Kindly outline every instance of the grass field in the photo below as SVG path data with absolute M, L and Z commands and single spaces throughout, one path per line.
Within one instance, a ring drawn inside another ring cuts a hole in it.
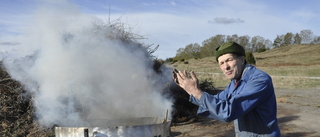
M 256 60 L 256 67 L 268 73 L 272 77 L 275 88 L 286 88 L 292 89 L 296 88 L 303 89 L 318 87 L 320 83 L 320 79 L 313 79 L 308 77 L 320 77 L 320 45 L 294 45 L 274 49 L 259 53 L 253 53 Z M 195 71 L 200 81 L 205 79 L 213 82 L 215 87 L 222 88 L 226 86 L 229 82 L 222 73 L 214 57 L 206 57 L 208 58 L 197 59 L 193 59 L 187 60 L 183 62 L 177 62 L 173 64 L 168 64 L 168 66 L 182 70 Z

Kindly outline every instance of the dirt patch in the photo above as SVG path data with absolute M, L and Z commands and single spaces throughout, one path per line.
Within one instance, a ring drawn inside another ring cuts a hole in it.
M 320 92 L 320 87 L 306 90 L 290 89 L 280 89 L 276 91 L 278 98 L 286 98 L 286 101 L 278 102 L 278 117 L 279 123 L 283 136 L 301 136 L 320 137 L 320 125 L 319 127 L 320 121 L 320 117 L 318 116 L 320 112 L 320 97 L 318 96 Z
M 200 137 L 198 136 L 205 137 L 233 137 L 235 136 L 234 131 L 233 122 L 228 123 L 215 120 L 203 117 L 199 117 L 186 122 L 180 123 L 176 123 L 172 124 L 171 131 L 171 136 L 184 137 Z
M 319 129 L 320 119 L 319 115 L 320 113 L 320 96 L 319 98 L 320 91 L 320 87 L 312 89 L 305 90 L 291 89 L 277 89 L 276 92 L 278 104 L 278 119 L 281 132 L 283 137 L 319 137 L 320 133 Z M 180 137 L 184 137 L 188 136 L 190 137 L 194 136 L 211 137 L 234 137 L 234 130 L 232 122 L 228 123 L 202 117 L 198 117 L 187 122 L 181 123 L 174 123 L 171 128 L 172 136 Z

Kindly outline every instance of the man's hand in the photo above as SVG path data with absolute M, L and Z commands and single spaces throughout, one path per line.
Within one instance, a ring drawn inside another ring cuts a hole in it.
M 185 70 L 182 72 L 175 69 L 174 68 L 173 74 L 173 78 L 175 83 L 185 90 L 189 95 L 191 95 L 200 100 L 202 93 L 202 92 L 199 87 L 199 82 L 194 72 L 192 70 L 190 74 L 191 77 L 189 77 L 187 72 Z

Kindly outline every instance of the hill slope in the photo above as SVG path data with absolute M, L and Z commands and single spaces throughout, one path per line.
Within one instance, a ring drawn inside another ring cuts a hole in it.
M 319 65 L 320 63 L 320 45 L 290 45 L 292 46 L 288 46 L 277 48 L 272 49 L 264 52 L 258 53 L 254 53 L 255 59 L 256 57 L 257 66 L 279 66 L 306 65 Z
M 311 79 L 308 77 L 320 77 L 320 45 L 293 45 L 272 49 L 264 52 L 258 53 L 254 53 L 254 57 L 256 58 L 256 64 L 255 66 L 273 76 L 278 76 L 273 78 L 276 88 L 305 88 L 318 87 L 320 79 Z M 208 57 L 200 59 L 192 59 L 182 62 L 177 62 L 173 64 L 169 64 L 168 66 L 176 68 L 180 70 L 192 70 L 198 73 L 198 78 L 202 80 L 206 79 L 214 82 L 215 87 L 225 87 L 229 82 L 224 75 L 217 75 L 222 74 L 220 69 L 214 57 Z
M 320 64 L 320 45 L 290 45 L 292 46 L 288 46 L 276 48 L 259 53 L 255 53 L 253 54 L 256 60 L 256 66 L 259 67 L 270 67 L 274 68 L 276 66 L 309 66 L 314 65 L 319 66 Z M 190 59 L 186 61 L 182 62 L 181 61 L 170 65 L 169 66 L 178 68 L 182 70 L 192 70 L 202 72 L 220 73 L 221 71 L 218 66 L 216 60 L 215 62 L 215 57 L 205 57 L 207 58 L 197 59 Z

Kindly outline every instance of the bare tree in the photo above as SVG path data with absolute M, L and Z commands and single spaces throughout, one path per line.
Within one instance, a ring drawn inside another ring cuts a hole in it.
M 273 44 L 271 40 L 267 39 L 267 41 L 266 39 L 264 43 L 266 48 L 267 49 L 271 49 L 272 48 L 272 44 Z
M 301 39 L 302 39 L 301 43 L 304 44 L 310 44 L 312 42 L 313 38 L 313 32 L 310 30 L 302 30 L 299 35 L 300 35 Z
M 247 35 L 243 36 L 240 36 L 238 39 L 238 43 L 243 46 L 246 50 L 249 50 L 250 49 L 249 45 L 250 47 L 249 41 L 250 43 L 250 37 Z
M 316 36 L 312 42 L 312 44 L 320 44 L 320 36 Z
M 252 36 L 251 43 L 251 51 L 254 52 L 258 51 L 260 49 L 266 49 L 264 43 L 265 39 L 263 37 L 259 36 L 254 36 L 253 38 Z

